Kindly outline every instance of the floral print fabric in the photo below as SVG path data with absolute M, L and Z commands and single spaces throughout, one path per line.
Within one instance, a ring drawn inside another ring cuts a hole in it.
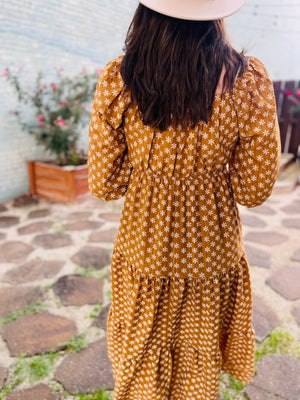
M 120 74 L 121 56 L 107 64 L 99 79 L 93 104 L 89 133 L 89 189 L 96 197 L 108 201 L 126 195 L 117 238 L 115 242 L 111 263 L 112 300 L 107 321 L 108 352 L 113 368 L 115 380 L 114 400 L 181 400 L 185 399 L 216 400 L 221 370 L 228 372 L 244 383 L 250 383 L 254 374 L 254 353 L 255 335 L 252 322 L 252 295 L 248 264 L 242 240 L 242 234 L 237 202 L 250 208 L 262 204 L 270 195 L 278 173 L 280 156 L 280 140 L 273 87 L 265 67 L 257 58 L 250 57 L 243 76 L 238 78 L 232 91 L 215 96 L 213 114 L 208 123 L 200 122 L 194 129 L 184 130 L 177 127 L 161 132 L 143 124 L 136 103 L 132 100 Z

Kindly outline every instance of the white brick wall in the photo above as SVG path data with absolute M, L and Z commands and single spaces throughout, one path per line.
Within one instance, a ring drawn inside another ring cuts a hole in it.
M 16 98 L 13 90 L 2 75 L 5 68 L 9 67 L 20 74 L 27 83 L 35 79 L 36 74 L 40 69 L 50 79 L 55 77 L 54 66 L 63 67 L 66 74 L 76 74 L 85 66 L 89 72 L 103 66 L 113 58 L 121 54 L 125 35 L 138 2 L 134 0 L 88 0 L 84 1 L 74 0 L 66 0 L 62 2 L 58 0 L 41 1 L 37 0 L 0 0 L 0 152 L 0 203 L 28 192 L 29 188 L 26 159 L 40 159 L 49 157 L 28 133 L 21 130 L 14 116 L 9 113 L 16 108 Z M 88 143 L 88 133 L 86 127 L 81 136 L 79 146 L 87 151 Z M 23 66 L 23 72 L 18 72 L 18 66 Z
M 247 0 L 245 4 L 239 12 L 228 18 L 228 29 L 235 45 L 238 48 L 245 48 L 249 54 L 256 56 L 265 64 L 273 80 L 300 80 L 300 0 Z
M 51 79 L 54 75 L 53 66 L 64 67 L 65 73 L 70 75 L 79 72 L 84 65 L 90 71 L 97 67 L 103 67 L 108 61 L 122 53 L 122 49 L 126 32 L 138 2 L 137 0 L 67 0 L 63 1 L 55 0 L 0 0 L 0 172 L 0 203 L 28 192 L 29 188 L 27 174 L 26 159 L 46 158 L 47 156 L 30 135 L 21 131 L 13 115 L 8 112 L 16 107 L 14 92 L 1 75 L 5 68 L 9 67 L 17 71 L 19 66 L 23 67 L 22 75 L 27 82 L 32 81 L 40 69 Z M 299 0 L 289 0 L 287 3 L 297 5 L 288 7 L 278 0 L 247 0 L 246 4 L 239 13 L 227 19 L 229 31 L 236 46 L 248 48 L 248 53 L 259 57 L 266 65 L 273 79 L 300 79 L 300 48 L 300 30 L 299 26 L 300 10 Z M 86 150 L 88 145 L 87 127 L 81 134 L 80 146 Z

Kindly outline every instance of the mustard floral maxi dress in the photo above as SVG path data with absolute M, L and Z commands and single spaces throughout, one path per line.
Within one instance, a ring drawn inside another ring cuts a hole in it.
M 248 263 L 243 245 L 240 220 L 236 202 L 248 207 L 258 206 L 270 196 L 279 169 L 280 141 L 273 87 L 264 65 L 256 58 L 248 57 L 248 64 L 242 77 L 238 78 L 232 91 L 215 97 L 212 117 L 207 123 L 201 122 L 193 130 L 169 129 L 161 133 L 142 123 L 136 103 L 132 101 L 120 74 L 121 56 L 107 64 L 99 78 L 93 105 L 89 133 L 89 189 L 94 196 L 107 201 L 126 195 L 119 228 L 111 261 L 111 278 L 112 300 L 107 321 L 108 354 L 112 364 L 115 381 L 114 400 L 216 400 L 221 370 L 229 373 L 242 382 L 249 383 L 254 376 L 254 354 L 255 334 L 252 322 L 252 297 Z

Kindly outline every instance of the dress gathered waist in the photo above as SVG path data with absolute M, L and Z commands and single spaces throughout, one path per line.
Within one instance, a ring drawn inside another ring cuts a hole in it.
M 217 177 L 217 176 L 224 175 L 228 176 L 229 174 L 228 166 L 227 164 L 217 168 L 204 168 L 195 170 L 191 170 L 176 172 L 166 172 L 163 170 L 153 170 L 150 168 L 145 169 L 140 167 L 138 168 L 133 167 L 132 171 L 132 175 L 135 176 L 145 175 L 157 181 L 161 181 L 162 180 L 166 182 L 172 181 L 176 182 L 177 181 L 181 183 L 184 181 L 192 181 L 196 184 L 199 183 L 197 179 L 202 180 L 201 178 Z

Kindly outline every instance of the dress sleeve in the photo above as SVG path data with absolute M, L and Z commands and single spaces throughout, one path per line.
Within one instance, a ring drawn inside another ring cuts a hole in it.
M 120 74 L 120 66 L 122 59 L 122 55 L 106 65 L 99 78 L 96 89 L 91 115 L 89 131 L 88 172 L 89 191 L 96 197 L 106 201 L 120 198 L 125 194 L 127 190 L 132 169 L 132 166 L 129 159 L 128 148 L 125 135 L 123 129 L 123 114 L 128 104 L 128 98 L 124 91 L 124 83 Z
M 233 99 L 237 116 L 239 133 L 239 137 L 234 149 L 231 160 L 229 164 L 230 170 L 230 181 L 235 200 L 240 204 L 247 207 L 254 207 L 260 205 L 270 196 L 278 174 L 280 162 L 281 149 L 279 128 L 276 109 L 276 104 L 273 86 L 265 67 L 258 59 L 249 57 L 249 64 L 246 68 L 243 77 L 239 78 L 233 90 Z

